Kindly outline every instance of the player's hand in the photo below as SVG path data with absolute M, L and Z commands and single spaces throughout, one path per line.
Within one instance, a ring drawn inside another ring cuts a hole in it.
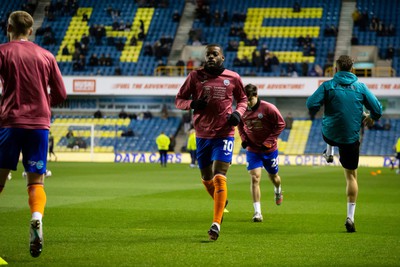
M 262 150 L 266 151 L 272 148 L 273 145 L 268 143 L 269 144 L 263 144 L 262 146 Z
M 237 126 L 240 122 L 240 114 L 237 111 L 233 112 L 234 113 L 228 115 L 228 123 L 233 126 Z
M 243 149 L 247 149 L 245 148 L 248 146 L 248 142 L 246 141 L 242 141 L 241 145 Z
M 208 103 L 206 100 L 206 98 L 208 97 L 204 96 L 197 100 L 193 100 L 190 104 L 190 107 L 195 110 L 204 110 L 206 107 Z
M 368 127 L 372 127 L 374 125 L 374 121 L 370 116 L 369 114 L 365 113 L 363 115 L 363 122 L 362 120 L 363 125 L 364 125 Z

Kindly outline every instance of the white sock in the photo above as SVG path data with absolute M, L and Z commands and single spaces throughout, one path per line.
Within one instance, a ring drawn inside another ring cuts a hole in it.
M 347 217 L 349 217 L 354 223 L 354 216 L 356 205 L 356 203 L 347 203 Z
M 42 221 L 42 219 L 43 215 L 39 212 L 33 212 L 32 215 L 32 220 L 38 220 Z
M 253 205 L 255 213 L 261 213 L 261 206 L 260 202 L 254 202 Z
M 216 222 L 213 222 L 212 225 L 216 225 L 218 229 L 219 232 L 220 230 L 220 224 Z
M 274 186 L 274 193 L 277 194 L 281 193 L 281 185 L 279 185 L 279 187 Z
M 326 154 L 328 155 L 332 155 L 333 157 L 334 153 L 334 147 L 328 144 L 327 145 Z

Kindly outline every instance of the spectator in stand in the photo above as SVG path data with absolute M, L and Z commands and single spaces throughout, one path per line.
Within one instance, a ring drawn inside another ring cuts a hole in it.
M 307 76 L 310 77 L 319 77 L 320 75 L 321 74 L 317 71 L 316 66 L 317 65 L 313 65 L 310 69 Z
M 246 67 L 250 66 L 250 61 L 249 61 L 247 56 L 243 56 L 243 57 L 240 61 L 240 66 Z
M 181 59 L 176 62 L 177 71 L 179 76 L 183 76 L 185 71 L 185 62 Z
M 395 36 L 396 34 L 396 30 L 393 23 L 390 23 L 388 27 L 387 28 L 388 36 Z
M 122 70 L 120 66 L 119 65 L 115 67 L 114 71 L 114 75 L 117 76 L 121 76 L 122 74 Z
M 130 45 L 132 46 L 136 46 L 137 44 L 137 37 L 136 39 L 135 35 L 132 35 L 131 39 L 130 40 Z
M 297 46 L 303 46 L 305 43 L 305 39 L 301 34 L 297 39 Z
M 168 108 L 166 104 L 163 104 L 161 111 L 161 118 L 166 119 L 168 119 L 169 115 Z
M 131 137 L 135 136 L 135 134 L 132 128 L 128 127 L 130 128 L 128 128 L 123 132 L 121 133 L 121 137 Z
M 270 53 L 271 57 L 271 64 L 272 70 L 277 76 L 280 72 L 280 63 L 278 58 L 274 53 Z
M 190 57 L 189 57 L 187 62 L 186 65 L 186 66 L 188 70 L 189 71 L 193 70 L 194 66 L 194 60 Z
M 230 40 L 228 43 L 227 51 L 238 51 L 239 43 L 235 40 Z
M 118 115 L 118 117 L 123 119 L 128 118 L 128 114 L 124 109 L 123 107 Z
M 351 40 L 351 45 L 358 45 L 359 43 L 358 37 L 354 34 L 353 33 Z
M 380 21 L 376 16 L 374 16 L 371 21 L 369 26 L 369 30 L 372 31 L 376 31 L 374 32 L 378 31 L 378 29 Z
M 179 22 L 181 17 L 181 16 L 178 11 L 179 10 L 174 10 L 173 16 L 172 17 L 172 21 L 175 22 Z
M 310 46 L 312 42 L 312 39 L 310 35 L 306 35 L 305 39 L 304 40 L 304 44 L 308 46 Z
M 359 26 L 360 18 L 361 20 L 361 15 L 360 11 L 357 8 L 353 11 L 352 16 L 353 22 L 355 27 Z
M 97 56 L 94 52 L 89 59 L 89 66 L 97 66 L 99 65 L 99 61 Z
M 293 12 L 297 13 L 301 12 L 301 6 L 299 2 L 297 1 L 295 1 L 293 5 Z
M 94 118 L 103 118 L 103 115 L 101 111 L 99 110 L 97 110 L 94 114 Z
M 103 55 L 102 53 L 98 61 L 98 62 L 100 66 L 105 66 L 106 64 L 106 60 L 104 52 Z
M 107 54 L 105 60 L 105 66 L 112 66 L 113 64 L 113 60 L 110 55 L 111 54 Z
M 389 45 L 386 50 L 386 59 L 388 60 L 392 60 L 394 56 L 395 51 L 392 45 Z
M 306 44 L 304 44 L 303 47 L 303 56 L 310 56 L 310 46 Z
M 308 75 L 309 69 L 309 65 L 308 61 L 304 61 L 302 64 L 302 75 L 303 77 L 307 77 Z
M 159 60 L 157 66 L 157 73 L 161 74 L 159 75 L 165 76 L 166 74 L 166 64 L 162 61 L 164 60 Z
M 201 40 L 199 40 L 196 38 L 195 38 L 192 43 L 192 46 L 202 46 L 202 43 L 199 41 Z
M 153 56 L 153 48 L 150 43 L 146 43 L 144 47 L 144 55 L 147 56 Z
M 252 54 L 252 64 L 255 68 L 256 66 L 257 71 L 259 71 L 261 66 L 261 59 L 260 52 L 255 48 Z
M 69 48 L 68 50 L 68 45 L 65 45 L 62 50 L 62 55 L 70 55 Z
M 285 122 L 285 129 L 292 129 L 292 124 L 293 126 L 294 119 L 291 112 L 289 112 L 285 118 L 284 120 Z
M 88 15 L 85 11 L 82 16 L 82 21 L 84 22 L 88 21 Z
M 115 44 L 115 46 L 118 52 L 119 51 L 123 51 L 124 49 L 124 45 L 123 41 L 119 38 L 118 38 Z
M 360 31 L 366 31 L 368 27 L 369 23 L 369 19 L 368 12 L 366 11 L 364 11 L 361 16 L 359 23 L 359 27 Z

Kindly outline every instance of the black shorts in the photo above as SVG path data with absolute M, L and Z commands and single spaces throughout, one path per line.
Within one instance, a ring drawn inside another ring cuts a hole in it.
M 360 142 L 358 141 L 355 142 L 350 144 L 345 144 L 337 143 L 327 138 L 323 135 L 323 138 L 326 143 L 333 146 L 337 146 L 339 149 L 339 160 L 344 169 L 354 170 L 358 168 L 359 158 Z
M 397 152 L 396 158 L 400 160 L 400 152 Z

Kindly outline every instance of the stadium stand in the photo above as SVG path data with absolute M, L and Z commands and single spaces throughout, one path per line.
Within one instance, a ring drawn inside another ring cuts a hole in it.
M 327 1 L 307 0 L 301 2 L 300 12 L 293 12 L 293 0 L 274 0 L 266 2 L 262 0 L 242 1 L 222 0 L 220 1 L 203 1 L 209 3 L 208 12 L 200 12 L 198 7 L 197 16 L 193 22 L 192 31 L 202 44 L 214 42 L 220 43 L 226 47 L 225 66 L 244 75 L 269 76 L 292 75 L 293 69 L 300 76 L 320 75 L 319 68 L 325 70 L 331 66 L 336 44 L 342 0 Z M 183 14 L 185 4 L 184 0 L 153 2 L 158 4 L 143 4 L 152 1 L 137 1 L 123 0 L 112 2 L 105 0 L 80 0 L 72 7 L 67 8 L 58 6 L 61 1 L 51 0 L 52 7 L 48 9 L 35 41 L 56 55 L 63 75 L 98 75 L 107 76 L 118 75 L 149 76 L 154 74 L 156 67 L 168 64 L 170 50 L 178 29 L 179 21 L 173 20 L 173 13 Z M 357 24 L 353 28 L 353 33 L 357 36 L 360 45 L 378 45 L 381 59 L 392 57 L 391 65 L 395 69 L 399 69 L 400 22 L 398 18 L 399 1 L 386 1 L 358 0 L 356 5 L 360 12 L 366 12 L 369 18 L 365 32 Z M 263 69 L 264 58 L 261 58 L 261 68 L 252 65 L 253 52 L 257 51 L 263 56 L 263 50 L 275 55 L 280 63 L 277 67 Z M 393 30 L 393 34 L 380 34 L 369 29 L 372 17 L 377 17 L 389 29 L 389 25 Z M 19 0 L 5 3 L 0 9 L 3 18 L 7 17 L 8 12 L 26 6 L 28 1 Z M 84 42 L 83 57 L 74 56 L 76 42 Z M 93 33 L 99 27 L 104 29 L 103 36 L 98 41 Z M 307 48 L 297 43 L 300 37 L 314 44 Z M 97 66 L 89 60 L 93 54 L 96 58 Z M 0 34 L 1 41 L 6 41 L 6 34 Z M 193 35 L 188 32 L 191 37 L 187 44 L 192 45 Z M 69 50 L 69 55 L 62 54 L 65 47 Z M 337 34 L 326 34 L 331 28 Z M 112 59 L 103 64 L 103 57 Z M 317 64 L 317 72 L 313 71 L 313 66 Z M 143 37 L 139 36 L 143 28 Z M 387 51 L 393 46 L 393 52 Z
M 387 130 L 379 130 L 365 129 L 362 139 L 360 150 L 360 155 L 375 156 L 389 156 L 394 153 L 393 146 L 397 140 L 400 129 L 400 119 L 390 119 L 391 128 Z M 321 131 L 322 123 L 322 119 L 316 119 L 312 121 L 311 128 L 308 137 L 306 146 L 304 150 L 304 154 L 321 154 L 326 147 L 326 143 L 324 141 L 322 137 Z M 293 142 L 290 146 L 296 146 Z
M 159 60 L 166 61 L 167 53 L 152 56 L 144 54 L 144 45 L 148 43 L 152 45 L 157 42 L 161 42 L 168 51 L 170 42 L 175 36 L 178 23 L 171 20 L 174 10 L 181 12 L 184 4 L 184 0 L 170 1 L 168 6 L 159 5 L 158 7 L 140 6 L 133 1 L 123 0 L 112 2 L 105 0 L 80 0 L 75 13 L 61 12 L 54 11 L 56 16 L 46 16 L 41 28 L 51 27 L 56 43 L 47 45 L 42 35 L 36 38 L 36 42 L 56 55 L 63 75 L 97 75 L 108 76 L 115 75 L 115 69 L 119 66 L 122 75 L 152 75 Z M 80 42 L 84 34 L 89 38 L 83 59 L 86 64 L 81 68 L 74 68 L 74 62 L 73 55 L 76 49 L 75 42 Z M 94 53 L 100 59 L 102 55 L 111 57 L 113 63 L 107 64 L 89 65 L 89 58 Z M 104 27 L 102 36 L 97 40 L 94 33 L 98 27 Z M 63 46 L 68 46 L 69 55 L 62 55 Z M 129 45 L 133 35 L 137 40 L 136 45 Z M 142 26 L 144 38 L 138 37 Z M 52 0 L 51 4 L 56 5 L 58 1 Z M 82 19 L 85 14 L 87 20 Z M 166 1 L 158 1 L 162 3 Z
M 326 25 L 338 27 L 340 8 L 341 1 L 317 1 L 309 0 L 301 2 L 301 12 L 292 12 L 293 1 L 285 0 L 278 0 L 265 2 L 261 0 L 236 2 L 231 0 L 223 0 L 221 1 L 210 1 L 209 15 L 202 14 L 194 21 L 193 28 L 199 32 L 198 36 L 202 43 L 220 43 L 226 46 L 226 57 L 225 62 L 226 66 L 240 73 L 262 76 L 279 76 L 281 68 L 286 71 L 288 64 L 293 63 L 297 72 L 301 74 L 301 63 L 306 62 L 313 64 L 317 64 L 322 67 L 328 64 L 328 53 L 334 51 L 336 40 L 336 36 L 324 37 L 322 33 Z M 281 67 L 274 71 L 265 71 L 261 68 L 256 68 L 251 65 L 240 67 L 233 66 L 236 56 L 240 61 L 245 57 L 251 62 L 253 50 L 260 51 L 266 49 L 278 57 Z M 299 46 L 297 42 L 299 37 L 307 38 L 308 34 L 316 48 L 315 56 L 311 56 L 304 52 L 304 46 Z M 229 51 L 228 43 L 238 43 L 237 51 Z M 227 13 L 227 19 L 221 18 L 219 23 L 215 16 L 216 12 L 220 14 Z M 243 14 L 238 13 L 237 10 L 245 10 Z M 232 28 L 236 29 L 235 33 L 231 33 Z
M 358 45 L 373 45 L 378 47 L 379 51 L 379 57 L 382 59 L 392 60 L 391 65 L 396 71 L 400 70 L 400 22 L 399 18 L 400 2 L 398 1 L 384 0 L 380 1 L 368 0 L 357 0 L 356 8 L 359 12 L 359 18 L 354 24 L 353 31 L 353 35 L 357 37 L 358 41 Z M 388 54 L 388 47 L 393 48 L 392 56 Z
M 96 118 L 85 116 L 60 116 L 53 119 L 52 124 L 52 133 L 54 137 L 55 147 L 55 151 L 69 151 L 83 149 L 87 151 L 90 150 L 92 132 L 90 127 L 93 127 L 94 152 L 157 152 L 157 147 L 155 143 L 155 139 L 162 130 L 167 136 L 175 136 L 180 128 L 181 119 L 177 117 L 171 117 L 167 119 L 163 119 L 158 117 L 154 117 L 150 119 L 137 120 L 128 118 L 124 119 L 114 117 Z M 122 136 L 122 133 L 128 129 L 133 129 L 133 136 Z M 72 144 L 66 135 L 69 130 L 73 132 L 74 138 Z

